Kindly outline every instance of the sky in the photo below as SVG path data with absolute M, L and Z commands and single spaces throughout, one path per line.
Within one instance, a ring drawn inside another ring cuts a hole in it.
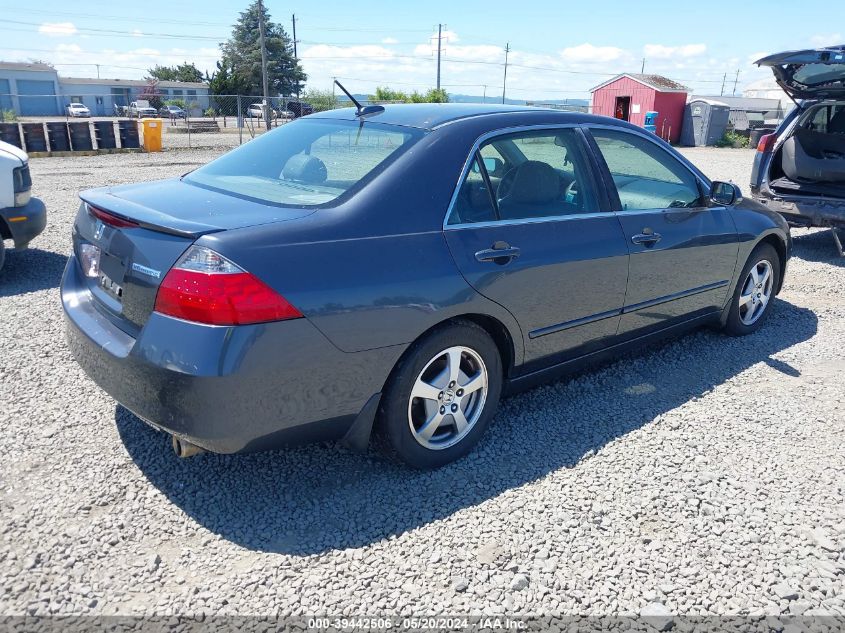
M 370 94 L 380 85 L 407 90 L 426 90 L 436 85 L 437 24 L 442 24 L 441 84 L 448 92 L 502 99 L 505 47 L 509 45 L 506 91 L 509 98 L 530 100 L 589 99 L 589 89 L 619 73 L 644 71 L 664 75 L 688 86 L 696 95 L 717 94 L 731 94 L 756 80 L 770 78 L 771 72 L 752 65 L 760 56 L 779 51 L 845 43 L 845 3 L 829 2 L 823 13 L 776 9 L 784 0 L 710 0 L 702 2 L 651 0 L 647 2 L 538 0 L 520 2 L 427 0 L 423 2 L 264 0 L 274 22 L 280 22 L 290 35 L 292 14 L 297 18 L 298 53 L 308 77 L 307 88 L 329 89 L 335 76 L 352 92 Z M 72 5 L 63 0 L 0 1 L 0 61 L 44 60 L 55 65 L 63 77 L 97 77 L 110 78 L 141 79 L 152 66 L 192 62 L 203 71 L 213 71 L 223 42 L 247 1 L 193 0 L 145 0 L 141 4 L 92 1 Z

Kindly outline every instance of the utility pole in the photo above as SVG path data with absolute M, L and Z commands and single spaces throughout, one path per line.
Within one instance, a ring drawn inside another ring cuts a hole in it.
M 508 65 L 509 44 L 508 42 L 506 45 L 505 53 L 504 74 L 503 81 L 502 104 L 505 104 L 506 94 L 507 69 Z
M 641 74 L 644 74 L 644 70 L 646 59 L 644 58 L 642 59 L 641 70 Z
M 487 85 L 483 85 L 483 103 L 487 104 L 486 103 L 486 93 Z
M 737 69 L 734 83 L 733 90 L 732 94 L 735 96 L 738 80 L 740 72 L 740 69 Z
M 441 63 L 442 39 L 442 24 L 438 24 L 437 49 L 437 70 L 436 87 L 439 92 L 441 83 Z
M 263 111 L 266 129 L 270 130 L 270 115 L 269 92 L 269 85 L 267 71 L 267 54 L 265 40 L 264 8 L 262 0 L 258 0 L 259 22 L 259 30 L 261 53 L 262 72 L 263 100 L 264 104 Z
M 723 75 L 723 79 L 720 94 L 720 96 L 723 96 L 724 94 L 725 85 L 727 73 L 724 73 Z
M 100 64 L 95 64 L 97 71 L 97 78 L 100 79 Z
M 296 18 L 295 14 L 292 14 L 292 25 L 293 45 L 294 59 L 298 64 L 297 43 L 298 43 L 296 33 Z M 296 93 L 297 101 L 299 101 L 300 95 L 299 82 L 297 79 L 296 88 Z M 300 108 L 301 111 L 301 105 Z

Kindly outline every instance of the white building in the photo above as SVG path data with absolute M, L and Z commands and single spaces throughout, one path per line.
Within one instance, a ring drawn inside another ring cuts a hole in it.
M 80 102 L 87 106 L 95 116 L 112 115 L 116 106 L 123 106 L 137 99 L 149 83 L 144 80 L 84 78 L 70 78 L 60 77 L 55 68 L 46 64 L 0 62 L 0 110 L 12 110 L 23 116 L 55 116 L 64 114 L 66 105 L 72 102 Z M 169 99 L 181 99 L 191 105 L 192 110 L 202 111 L 210 106 L 210 87 L 204 83 L 161 81 L 156 86 L 163 102 Z

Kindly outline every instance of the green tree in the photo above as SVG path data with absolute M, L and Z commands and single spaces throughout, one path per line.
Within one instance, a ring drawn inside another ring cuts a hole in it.
M 217 75 L 225 68 L 229 94 L 243 94 L 253 96 L 263 95 L 262 81 L 261 52 L 259 33 L 259 4 L 257 0 L 241 13 L 234 27 L 230 39 L 221 45 L 222 58 Z M 265 40 L 268 60 L 267 69 L 270 96 L 294 94 L 300 91 L 307 77 L 297 60 L 293 57 L 292 43 L 282 26 L 271 21 L 269 13 L 264 6 Z
M 417 90 L 409 94 L 385 86 L 381 86 L 376 89 L 374 94 L 370 96 L 370 101 L 384 101 L 410 103 L 449 103 L 448 95 L 444 89 L 430 89 L 424 93 L 419 93 Z
M 386 86 L 379 86 L 371 97 L 370 101 L 384 101 L 407 102 L 409 97 L 403 92 L 398 90 L 394 90 Z
M 319 112 L 334 109 L 338 107 L 337 99 L 331 91 L 314 89 L 307 89 L 303 96 L 303 100 L 313 106 L 315 112 Z
M 192 63 L 186 61 L 179 65 L 170 67 L 157 65 L 155 67 L 148 70 L 148 78 L 155 79 L 161 81 L 174 81 L 200 83 L 204 80 L 203 73 Z

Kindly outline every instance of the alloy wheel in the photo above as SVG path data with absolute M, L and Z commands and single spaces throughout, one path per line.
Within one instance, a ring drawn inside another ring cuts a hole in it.
M 772 296 L 774 278 L 772 264 L 767 260 L 761 260 L 750 269 L 746 278 L 743 282 L 742 289 L 739 296 L 739 317 L 742 324 L 749 326 L 754 324 L 763 314 Z
M 426 364 L 414 383 L 409 400 L 408 411 L 408 422 L 413 436 L 418 443 L 428 449 L 440 450 L 453 446 L 466 436 L 481 417 L 489 390 L 487 369 L 480 355 L 469 347 L 453 346 L 440 352 Z

